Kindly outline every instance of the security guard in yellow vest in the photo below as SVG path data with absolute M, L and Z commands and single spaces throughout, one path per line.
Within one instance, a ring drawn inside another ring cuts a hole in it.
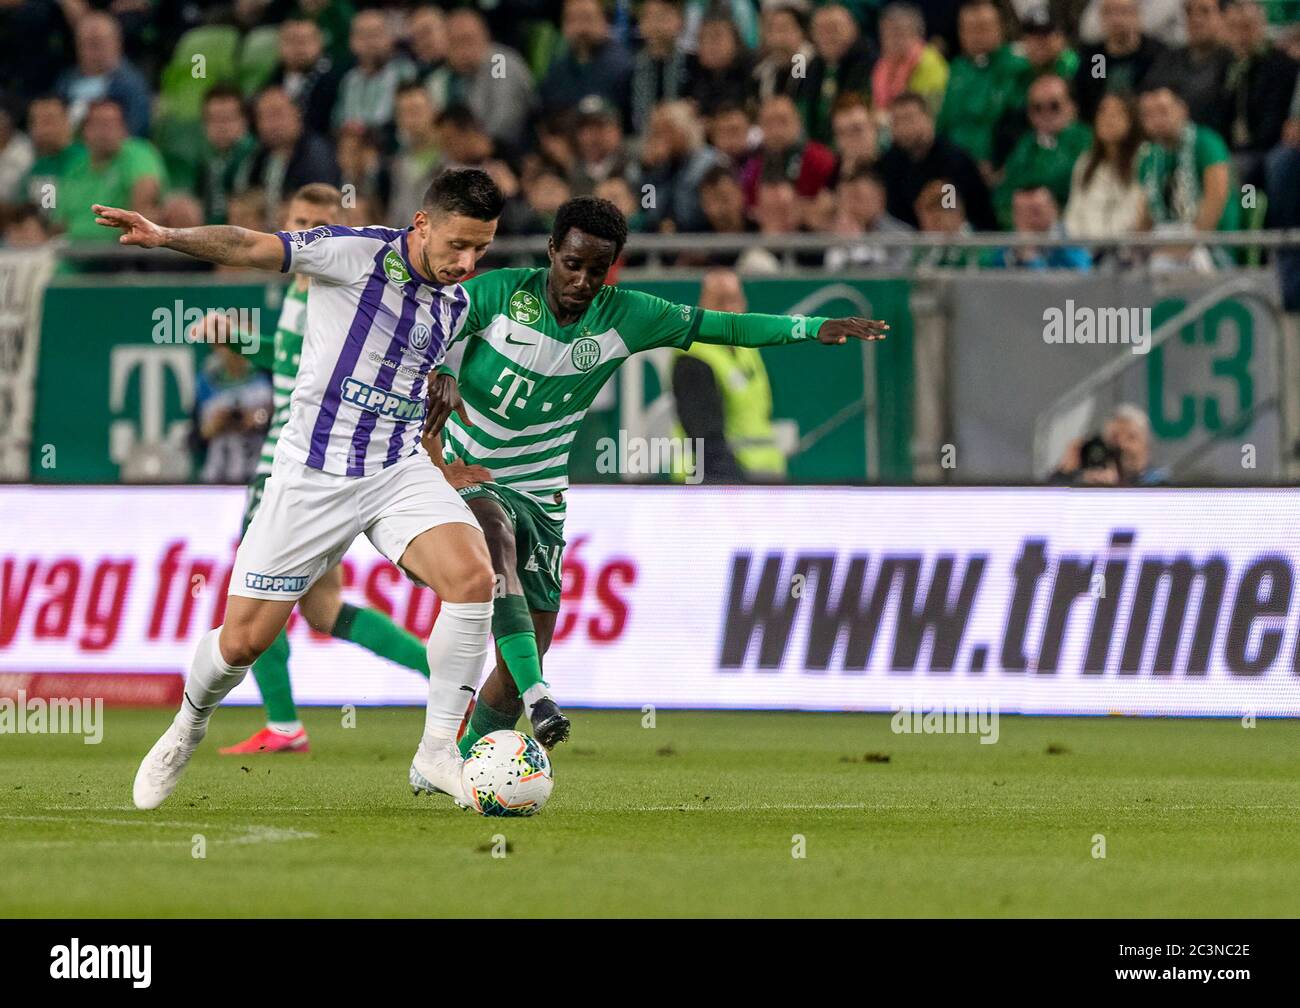
M 758 349 L 734 346 L 695 344 L 689 350 L 677 352 L 671 380 L 679 422 L 675 434 L 703 443 L 703 478 L 705 482 L 780 481 L 786 477 L 786 458 L 777 446 L 771 421 L 772 399 L 767 372 Z M 699 304 L 705 309 L 743 313 L 748 308 L 740 281 L 734 270 L 712 268 L 703 279 Z M 685 475 L 678 471 L 673 478 L 681 482 Z

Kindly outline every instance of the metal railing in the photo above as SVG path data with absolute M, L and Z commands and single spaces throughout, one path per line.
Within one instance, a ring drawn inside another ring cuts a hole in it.
M 683 254 L 739 254 L 753 250 L 767 250 L 793 270 L 799 256 L 858 246 L 886 249 L 919 249 L 983 250 L 1005 248 L 1080 248 L 1096 253 L 1125 253 L 1187 245 L 1226 248 L 1269 249 L 1300 246 L 1300 229 L 1226 232 L 1169 231 L 1132 233 L 1110 238 L 1086 238 L 1035 233 L 979 232 L 957 235 L 920 232 L 842 236 L 826 233 L 806 233 L 773 235 L 693 233 L 669 234 L 634 234 L 628 238 L 627 255 L 645 259 L 648 268 L 671 268 L 672 260 Z M 138 263 L 156 272 L 169 258 L 179 264 L 193 262 L 186 255 L 165 249 L 147 250 L 110 243 L 56 243 L 60 257 L 74 263 L 97 262 L 115 269 L 127 269 Z M 492 262 L 545 257 L 549 237 L 542 235 L 499 237 L 488 252 Z M 880 273 L 890 272 L 886 268 L 854 267 Z

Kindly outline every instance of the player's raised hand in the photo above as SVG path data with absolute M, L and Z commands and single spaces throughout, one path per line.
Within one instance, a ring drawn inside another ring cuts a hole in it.
M 94 204 L 91 208 L 96 215 L 96 223 L 103 226 L 121 229 L 124 233 L 118 239 L 121 244 L 139 246 L 145 248 L 154 248 L 162 246 L 166 240 L 166 230 L 134 211 Z
M 459 390 L 456 378 L 450 374 L 438 372 L 429 374 L 427 385 L 427 404 L 424 431 L 425 437 L 439 434 L 451 413 L 455 411 L 466 425 L 470 424 Z
M 202 320 L 191 325 L 186 332 L 187 341 L 211 344 L 223 344 L 233 342 L 229 316 L 225 312 L 217 311 L 209 311 Z
M 845 344 L 850 338 L 868 342 L 885 339 L 890 326 L 885 321 L 853 317 L 828 320 L 823 323 L 818 332 L 818 339 L 821 343 L 829 345 Z

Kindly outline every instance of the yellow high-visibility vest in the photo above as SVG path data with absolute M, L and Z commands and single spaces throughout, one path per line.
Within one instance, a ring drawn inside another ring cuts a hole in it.
M 687 351 L 678 351 L 702 361 L 711 368 L 721 394 L 725 439 L 746 475 L 757 480 L 780 480 L 786 475 L 786 458 L 777 445 L 771 421 L 772 399 L 768 375 L 759 350 L 747 347 L 696 343 Z M 678 437 L 686 436 L 684 430 L 678 423 L 675 432 Z M 681 482 L 685 474 L 675 471 L 673 480 Z M 708 458 L 703 461 L 707 472 Z

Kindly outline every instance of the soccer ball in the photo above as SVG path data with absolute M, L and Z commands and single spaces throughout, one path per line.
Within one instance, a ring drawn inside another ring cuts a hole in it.
M 540 811 L 550 796 L 553 786 L 552 770 L 547 754 L 535 739 L 516 731 L 502 730 L 485 735 L 471 747 L 463 765 L 463 782 L 477 812 L 490 817 L 520 817 L 533 815 Z

